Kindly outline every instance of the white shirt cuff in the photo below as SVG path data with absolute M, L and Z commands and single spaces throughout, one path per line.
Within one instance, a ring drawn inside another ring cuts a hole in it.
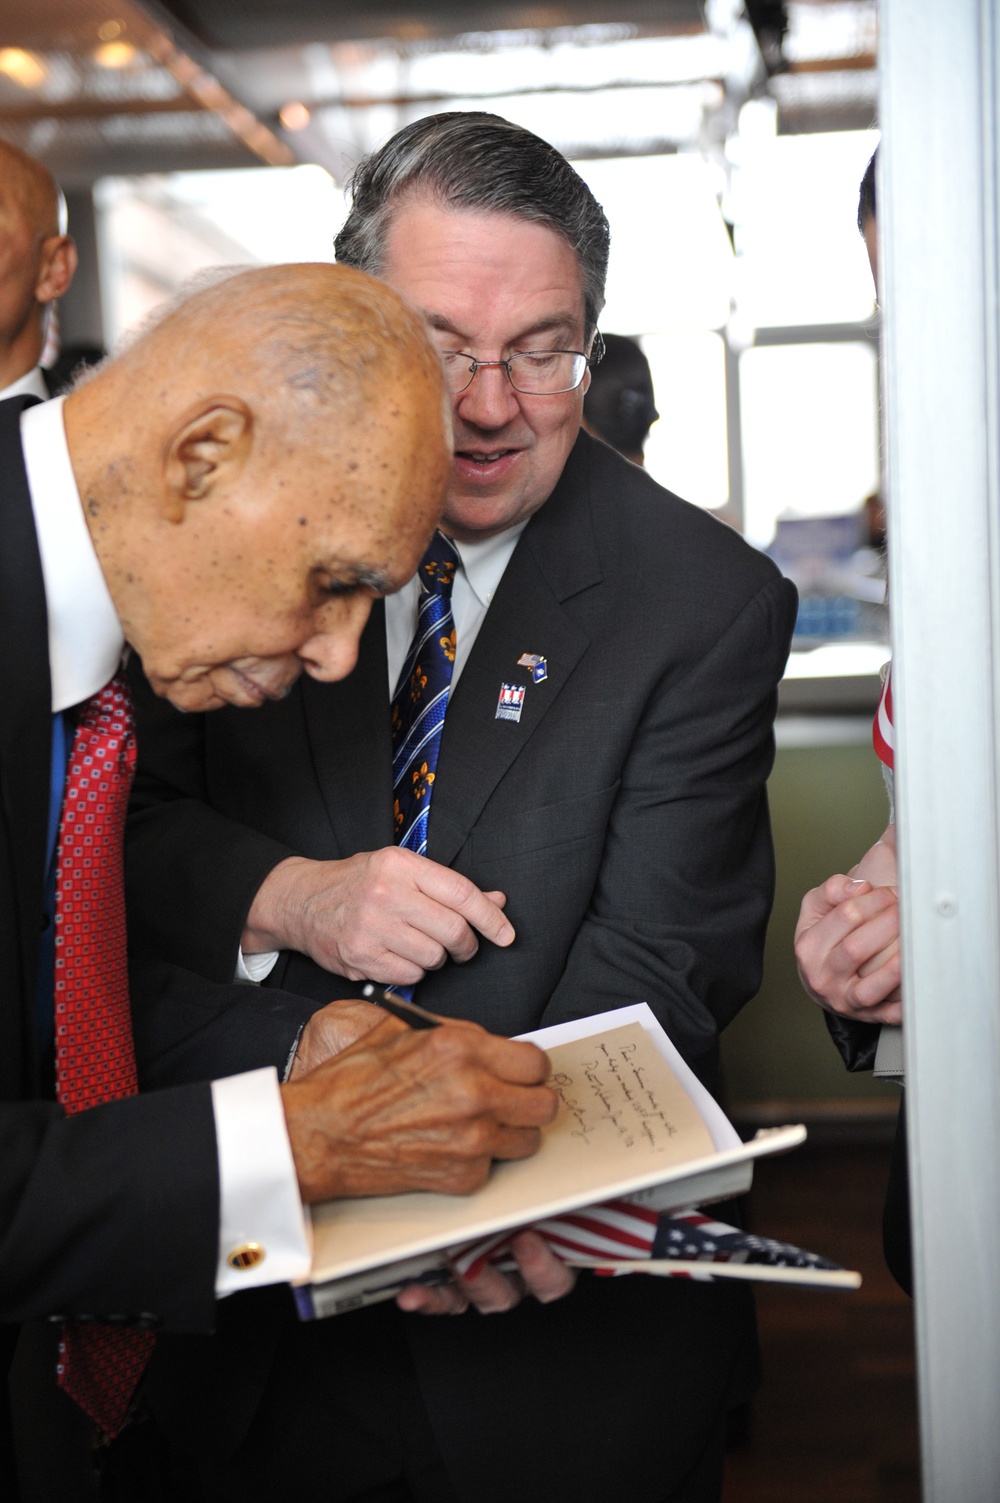
M 267 978 L 279 959 L 279 952 L 262 952 L 246 956 L 240 947 L 238 955 L 235 980 L 258 984 Z
M 212 1081 L 220 1181 L 219 1252 L 215 1288 L 218 1299 L 243 1289 L 298 1279 L 308 1273 L 311 1263 L 308 1212 L 301 1203 L 276 1070 L 267 1068 Z

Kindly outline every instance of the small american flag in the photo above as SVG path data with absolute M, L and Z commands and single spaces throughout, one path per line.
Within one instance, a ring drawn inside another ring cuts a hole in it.
M 685 1209 L 667 1215 L 622 1201 L 613 1201 L 535 1224 L 531 1229 L 540 1233 L 552 1249 L 568 1263 L 589 1267 L 599 1273 L 616 1274 L 639 1270 L 642 1262 L 653 1263 L 658 1274 L 707 1280 L 733 1276 L 734 1265 L 746 1270 L 743 1277 L 752 1277 L 751 1268 L 798 1270 L 788 1281 L 809 1282 L 809 1273 L 844 1274 L 839 1265 L 818 1255 L 777 1240 L 757 1236 L 718 1221 L 696 1208 Z M 475 1277 L 490 1261 L 504 1272 L 515 1268 L 509 1249 L 514 1233 L 508 1232 L 471 1244 L 451 1257 L 453 1271 L 464 1277 Z M 816 1282 L 841 1282 L 827 1277 Z
M 613 1201 L 533 1224 L 530 1229 L 541 1234 L 554 1252 L 569 1263 L 579 1256 L 588 1260 L 604 1258 L 650 1258 L 660 1218 L 659 1213 L 624 1201 Z M 510 1244 L 517 1231 L 507 1232 L 471 1243 L 451 1258 L 452 1268 L 463 1277 L 474 1278 L 490 1261 L 502 1269 L 515 1267 L 510 1254 Z
M 873 724 L 873 746 L 879 760 L 891 770 L 894 766 L 894 736 L 891 673 L 891 664 L 885 668 L 881 693 Z
M 701 1211 L 692 1209 L 661 1217 L 651 1251 L 653 1260 L 678 1260 L 725 1264 L 746 1264 L 788 1269 L 838 1271 L 839 1265 L 819 1255 L 777 1240 L 758 1236 L 715 1220 Z

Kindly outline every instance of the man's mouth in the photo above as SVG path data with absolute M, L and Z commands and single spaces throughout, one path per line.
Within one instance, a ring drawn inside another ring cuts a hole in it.
M 469 485 L 490 486 L 504 482 L 512 468 L 518 461 L 522 450 L 515 448 L 504 447 L 489 450 L 479 449 L 455 449 L 455 474 Z
M 263 681 L 230 663 L 228 667 L 252 702 L 260 704 L 266 700 L 279 701 L 288 695 L 297 674 L 285 674 L 279 677 L 270 675 Z
M 469 461 L 477 465 L 484 466 L 496 462 L 507 455 L 515 453 L 517 451 L 506 449 L 500 449 L 487 453 L 472 451 L 456 451 L 456 457 Z

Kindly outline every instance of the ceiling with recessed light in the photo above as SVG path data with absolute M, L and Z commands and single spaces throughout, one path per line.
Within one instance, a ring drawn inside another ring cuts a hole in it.
M 747 100 L 763 99 L 775 110 L 779 132 L 859 128 L 875 122 L 876 0 L 578 0 L 552 5 L 483 0 L 237 0 L 5 0 L 0 21 L 0 134 L 46 162 L 67 185 L 83 185 L 99 175 L 314 161 L 341 179 L 362 153 L 412 117 L 449 108 L 490 108 L 540 130 L 574 158 L 718 149 Z

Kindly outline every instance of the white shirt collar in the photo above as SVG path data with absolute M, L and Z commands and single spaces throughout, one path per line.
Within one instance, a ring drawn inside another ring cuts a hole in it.
M 79 703 L 98 691 L 114 676 L 121 662 L 125 640 L 90 537 L 67 446 L 62 411 L 65 398 L 60 397 L 26 409 L 21 416 L 21 439 L 37 534 L 46 597 L 53 714 Z
M 527 524 L 527 520 L 503 532 L 477 542 L 453 542 L 462 562 L 464 572 L 470 587 L 485 610 L 490 604 L 523 530 Z
M 43 400 L 48 400 L 49 394 L 41 368 L 36 366 L 23 376 L 0 391 L 0 400 L 26 395 L 38 396 Z
M 456 631 L 457 644 L 451 685 L 456 686 L 475 643 L 480 628 L 525 526 L 524 522 L 504 532 L 478 542 L 455 542 L 461 565 L 456 571 L 452 596 L 452 610 Z M 385 613 L 389 694 L 393 693 L 413 636 L 417 616 L 420 584 L 415 574 L 397 593 L 388 597 L 385 604 Z

